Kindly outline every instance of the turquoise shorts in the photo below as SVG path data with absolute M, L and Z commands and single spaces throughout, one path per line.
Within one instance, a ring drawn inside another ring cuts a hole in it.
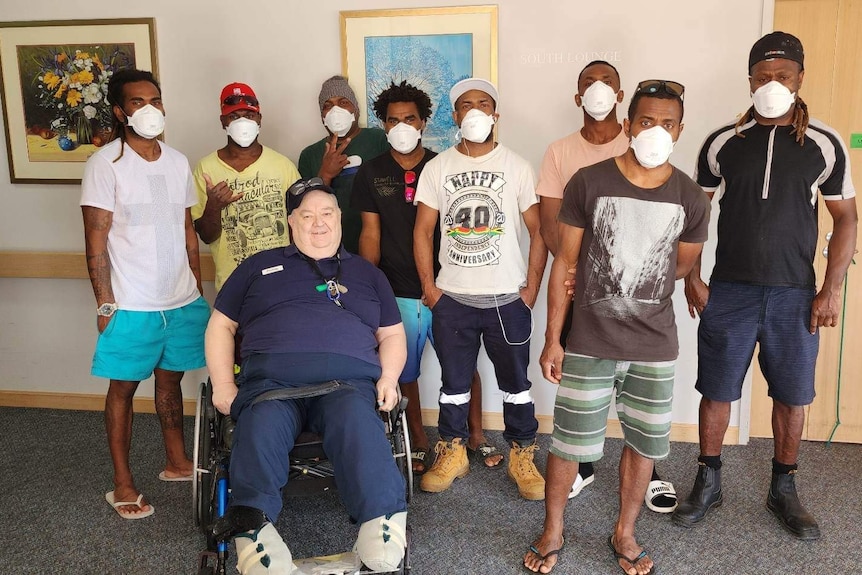
M 399 383 L 406 383 L 418 380 L 420 373 L 420 365 L 426 342 L 430 341 L 434 345 L 431 329 L 432 315 L 431 310 L 418 299 L 396 297 L 397 304 L 402 318 L 407 340 L 407 361 L 399 379 Z
M 140 381 L 149 378 L 155 369 L 180 372 L 201 368 L 206 365 L 204 350 L 204 335 L 210 314 L 209 306 L 202 296 L 191 303 L 179 308 L 163 311 L 129 311 L 120 309 L 113 316 L 103 332 L 98 336 L 91 372 L 94 376 L 123 381 Z

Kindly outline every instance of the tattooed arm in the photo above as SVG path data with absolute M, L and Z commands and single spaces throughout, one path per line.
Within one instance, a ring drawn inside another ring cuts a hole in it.
M 203 296 L 201 269 L 199 251 L 199 243 L 192 220 L 190 207 L 186 209 L 185 224 L 186 248 L 189 265 L 195 277 L 198 291 Z
M 82 206 L 85 233 L 86 255 L 87 266 L 97 305 L 115 302 L 111 281 L 111 267 L 107 247 L 107 240 L 112 221 L 113 212 L 90 206 Z M 98 316 L 98 328 L 101 334 L 112 318 Z

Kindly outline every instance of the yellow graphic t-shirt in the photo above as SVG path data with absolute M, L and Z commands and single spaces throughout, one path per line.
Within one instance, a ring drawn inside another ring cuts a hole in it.
M 286 215 L 285 190 L 300 177 L 295 165 L 286 157 L 264 146 L 260 158 L 240 173 L 221 160 L 216 151 L 202 159 L 193 172 L 199 204 L 191 208 L 192 217 L 195 221 L 202 216 L 207 202 L 206 185 L 202 174 L 207 174 L 214 184 L 225 180 L 234 193 L 243 192 L 245 196 L 223 208 L 221 216 L 222 232 L 219 238 L 210 245 L 215 267 L 215 286 L 218 291 L 226 279 L 246 257 L 261 251 L 289 244 Z

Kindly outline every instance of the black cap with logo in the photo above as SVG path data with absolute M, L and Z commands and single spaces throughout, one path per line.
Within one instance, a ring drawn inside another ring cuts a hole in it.
M 794 61 L 799 63 L 801 69 L 804 69 L 804 51 L 801 41 L 796 37 L 788 33 L 776 31 L 761 37 L 753 46 L 750 52 L 749 61 L 749 73 L 754 65 L 762 61 L 776 58 L 780 58 Z

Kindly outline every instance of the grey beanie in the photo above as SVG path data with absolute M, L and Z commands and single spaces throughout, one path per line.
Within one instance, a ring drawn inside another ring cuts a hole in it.
M 319 95 L 319 107 L 322 112 L 324 103 L 328 100 L 334 97 L 344 97 L 351 101 L 357 112 L 360 110 L 354 91 L 349 86 L 346 78 L 340 75 L 336 75 L 326 80 L 322 85 Z

